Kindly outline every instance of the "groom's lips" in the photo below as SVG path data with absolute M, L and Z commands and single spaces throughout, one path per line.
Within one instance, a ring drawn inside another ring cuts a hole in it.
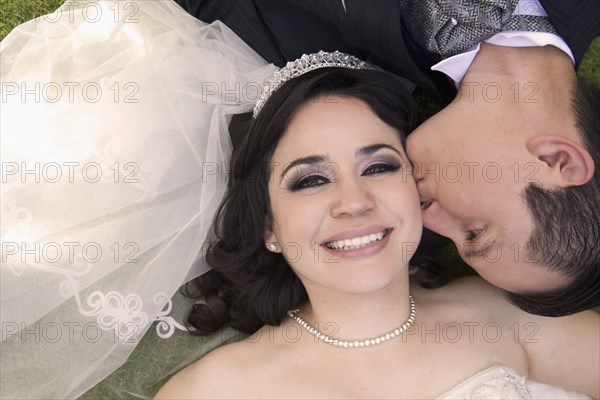
M 415 176 L 415 181 L 416 183 L 422 210 L 425 210 L 429 208 L 433 202 L 433 199 L 425 194 L 424 191 L 424 185 L 425 179 L 421 177 L 417 176 Z

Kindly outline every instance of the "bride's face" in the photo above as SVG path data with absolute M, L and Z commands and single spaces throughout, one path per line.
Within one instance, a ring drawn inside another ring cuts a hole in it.
M 309 101 L 300 106 L 292 118 L 273 155 L 269 185 L 271 215 L 265 234 L 266 242 L 277 242 L 284 256 L 308 289 L 315 285 L 345 292 L 368 292 L 386 287 L 403 273 L 420 240 L 422 225 L 419 197 L 398 132 L 378 118 L 366 103 L 350 97 L 327 97 L 327 101 Z

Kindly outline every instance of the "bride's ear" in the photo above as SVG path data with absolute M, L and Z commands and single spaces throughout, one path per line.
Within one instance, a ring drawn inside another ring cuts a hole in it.
M 279 252 L 281 251 L 278 243 L 277 238 L 273 230 L 273 225 L 270 217 L 266 215 L 265 219 L 264 240 L 267 249 L 272 252 Z
M 530 138 L 527 142 L 528 150 L 541 161 L 550 169 L 550 175 L 553 179 L 555 185 L 559 187 L 566 187 L 582 185 L 590 181 L 594 174 L 595 165 L 591 156 L 587 150 L 581 145 L 573 141 L 561 136 L 557 136 L 544 135 Z

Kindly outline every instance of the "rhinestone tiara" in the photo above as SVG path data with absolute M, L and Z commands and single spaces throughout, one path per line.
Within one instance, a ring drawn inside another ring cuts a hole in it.
M 285 67 L 276 72 L 264 88 L 261 95 L 254 108 L 253 117 L 256 118 L 269 97 L 287 81 L 311 71 L 322 68 L 331 67 L 338 67 L 350 69 L 377 69 L 377 67 L 357 58 L 357 57 L 344 53 L 338 51 L 330 52 L 319 51 L 319 53 L 305 54 L 300 58 L 287 63 Z

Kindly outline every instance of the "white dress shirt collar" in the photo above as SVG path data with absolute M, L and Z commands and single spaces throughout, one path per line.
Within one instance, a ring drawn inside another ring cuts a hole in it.
M 503 31 L 485 40 L 485 42 L 499 46 L 516 47 L 530 47 L 551 45 L 556 47 L 565 52 L 572 60 L 575 65 L 575 59 L 569 47 L 561 37 L 555 34 L 542 32 L 510 31 Z M 475 46 L 460 54 L 445 59 L 431 67 L 432 70 L 442 72 L 450 77 L 458 87 L 480 48 L 480 43 Z M 548 16 L 538 0 L 520 0 L 512 15 L 529 15 Z

